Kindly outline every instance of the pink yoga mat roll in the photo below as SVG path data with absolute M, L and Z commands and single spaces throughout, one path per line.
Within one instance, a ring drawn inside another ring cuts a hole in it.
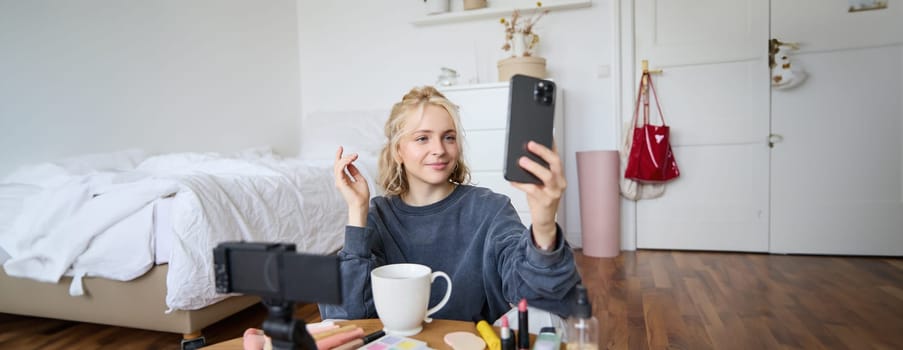
M 620 204 L 619 183 L 620 161 L 618 151 L 613 150 L 589 151 L 576 153 L 578 174 L 579 196 L 582 233 L 582 246 L 584 255 L 595 257 L 617 257 L 620 252 Z

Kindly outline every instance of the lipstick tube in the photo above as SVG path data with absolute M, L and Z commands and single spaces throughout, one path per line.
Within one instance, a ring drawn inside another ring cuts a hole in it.
M 518 350 L 530 350 L 530 345 L 528 319 L 527 301 L 524 297 L 519 303 L 518 308 Z

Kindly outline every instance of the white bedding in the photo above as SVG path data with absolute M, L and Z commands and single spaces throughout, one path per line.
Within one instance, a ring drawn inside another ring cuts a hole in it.
M 169 196 L 156 201 L 154 208 L 154 231 L 153 235 L 155 251 L 155 264 L 161 265 L 169 262 L 173 237 L 172 208 L 173 196 Z
M 0 247 L 11 256 L 4 264 L 7 274 L 56 283 L 64 273 L 76 276 L 69 293 L 79 295 L 81 276 L 98 276 L 127 281 L 146 272 L 160 256 L 169 262 L 166 302 L 170 309 L 199 309 L 226 297 L 215 293 L 212 263 L 212 250 L 219 242 L 240 240 L 295 243 L 299 252 L 332 253 L 342 246 L 347 207 L 333 184 L 331 163 L 284 159 L 267 152 L 251 152 L 236 156 L 190 153 L 162 155 L 145 159 L 133 169 L 93 169 L 76 172 L 54 171 L 52 181 L 27 181 L 41 190 L 19 184 L 0 184 L 0 205 L 15 206 L 14 200 L 3 200 L 3 193 L 27 193 L 14 219 L 0 217 Z M 161 211 L 168 211 L 171 230 L 159 228 Z M 171 232 L 171 237 L 155 237 L 155 232 Z M 168 252 L 161 241 L 170 242 Z

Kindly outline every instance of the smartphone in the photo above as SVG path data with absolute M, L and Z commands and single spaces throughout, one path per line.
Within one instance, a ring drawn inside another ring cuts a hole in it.
M 551 81 L 522 75 L 514 75 L 510 81 L 508 114 L 505 155 L 504 178 L 509 181 L 527 183 L 542 184 L 541 180 L 518 165 L 518 158 L 525 156 L 548 168 L 548 163 L 527 150 L 527 143 L 532 140 L 552 149 L 556 88 L 555 84 Z
M 556 350 L 560 349 L 561 344 L 561 336 L 556 332 L 555 328 L 551 327 L 543 327 L 540 331 L 535 339 L 532 350 Z

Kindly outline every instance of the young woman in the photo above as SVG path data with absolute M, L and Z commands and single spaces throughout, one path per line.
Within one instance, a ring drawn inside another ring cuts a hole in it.
M 529 305 L 563 316 L 570 315 L 570 305 L 579 277 L 571 250 L 555 220 L 558 205 L 566 187 L 561 161 L 556 152 L 534 142 L 527 144 L 529 150 L 550 164 L 549 169 L 523 156 L 518 164 L 542 180 L 543 185 L 511 183 L 526 194 L 533 222 L 531 227 L 525 227 L 507 197 L 484 188 L 468 185 L 470 175 L 462 154 L 462 136 L 457 107 L 431 86 L 413 89 L 394 105 L 385 127 L 387 143 L 380 155 L 378 184 L 386 194 L 370 200 L 367 182 L 355 165 L 356 154 L 344 155 L 341 147 L 337 150 L 334 168 L 336 184 L 348 205 L 348 223 L 345 234 L 345 245 L 339 253 L 343 287 L 343 305 L 319 305 L 322 319 L 377 318 L 370 286 L 370 271 L 378 266 L 395 263 L 418 263 L 449 274 L 453 287 L 449 301 L 433 318 L 471 321 L 475 315 L 493 322 L 525 297 Z M 435 305 L 444 293 L 445 283 L 434 283 L 430 306 Z

